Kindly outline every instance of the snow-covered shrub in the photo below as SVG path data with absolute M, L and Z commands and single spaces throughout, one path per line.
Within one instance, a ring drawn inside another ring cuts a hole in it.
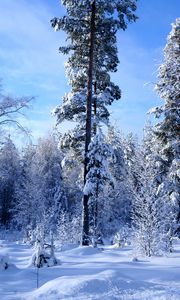
M 50 267 L 60 264 L 60 260 L 59 260 L 55 257 L 54 250 L 54 246 L 52 242 L 51 245 L 46 244 L 42 244 L 40 241 L 37 241 L 35 252 L 33 254 L 31 260 L 31 265 L 36 266 L 34 267 L 40 268 L 45 266 Z
M 123 226 L 123 227 L 119 229 L 119 230 L 115 235 L 113 239 L 113 244 L 117 247 L 123 247 L 128 245 L 129 243 L 130 245 L 131 233 L 130 234 L 131 229 L 127 226 Z
M 0 248 L 0 270 L 6 270 L 9 266 L 9 257 L 7 251 L 6 252 L 3 248 L 2 251 Z
M 113 244 L 116 245 L 114 246 L 118 248 L 121 247 L 121 237 L 119 233 L 120 232 L 117 232 L 114 237 L 113 242 Z
M 52 232 L 50 230 L 50 243 L 46 243 L 45 241 L 43 228 L 42 226 L 38 226 L 37 229 L 37 234 L 35 246 L 35 250 L 32 256 L 30 264 L 39 268 L 45 266 L 50 267 L 61 263 L 60 262 L 55 256 L 54 251 L 55 246 L 54 245 L 54 237 Z

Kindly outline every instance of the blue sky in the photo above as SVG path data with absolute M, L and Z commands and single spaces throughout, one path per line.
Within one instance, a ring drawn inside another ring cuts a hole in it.
M 56 121 L 51 115 L 52 108 L 61 103 L 61 99 L 65 92 L 69 90 L 65 76 L 64 63 L 66 58 L 58 53 L 58 47 L 64 44 L 65 35 L 61 32 L 54 32 L 50 25 L 50 20 L 55 16 L 59 16 L 64 13 L 59 0 L 0 0 L 0 63 L 1 67 L 0 72 L 0 78 L 3 78 L 4 89 L 10 93 L 18 96 L 29 95 L 36 96 L 36 100 L 32 103 L 32 107 L 27 113 L 27 119 L 22 121 L 26 126 L 30 127 L 35 138 L 46 135 Z M 143 127 L 147 118 L 147 111 L 151 108 L 161 103 L 153 90 L 154 83 L 156 82 L 157 69 L 162 60 L 162 52 L 165 45 L 167 36 L 171 29 L 171 24 L 179 16 L 180 8 L 180 0 L 139 0 L 137 13 L 139 20 L 134 24 L 130 24 L 127 30 L 118 33 L 118 44 L 120 64 L 117 74 L 113 74 L 113 80 L 119 85 L 122 90 L 122 99 L 111 107 L 112 117 L 112 122 L 118 126 L 123 132 L 127 133 L 131 131 L 141 136 Z M 65 125 L 61 125 L 60 131 L 65 131 Z

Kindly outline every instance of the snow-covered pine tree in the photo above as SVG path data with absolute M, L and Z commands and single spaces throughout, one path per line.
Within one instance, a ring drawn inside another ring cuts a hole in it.
M 158 94 L 164 101 L 164 105 L 151 110 L 155 113 L 156 117 L 161 117 L 162 119 L 156 126 L 155 133 L 159 142 L 161 145 L 159 155 L 161 162 L 159 171 L 161 174 L 161 181 L 159 186 L 159 190 L 164 189 L 170 200 L 172 205 L 176 206 L 177 221 L 180 222 L 180 174 L 179 170 L 180 166 L 180 79 L 180 18 L 178 18 L 172 26 L 172 30 L 169 35 L 167 40 L 167 44 L 164 50 L 164 60 L 159 68 L 158 81 L 155 88 Z
M 87 160 L 88 147 L 91 140 L 92 129 L 94 122 L 98 123 L 101 122 L 108 123 L 109 113 L 107 106 L 112 104 L 113 101 L 119 99 L 121 95 L 120 89 L 111 80 L 109 72 L 115 72 L 119 61 L 117 55 L 116 34 L 119 29 L 126 29 L 128 22 L 135 21 L 137 18 L 134 13 L 136 9 L 136 0 L 116 0 L 112 1 L 104 0 L 83 1 L 75 0 L 62 0 L 62 4 L 67 8 L 67 16 L 60 18 L 54 18 L 51 22 L 56 31 L 61 29 L 66 32 L 69 45 L 65 47 L 60 47 L 60 51 L 66 54 L 71 54 L 66 65 L 69 79 L 72 89 L 63 99 L 63 104 L 55 109 L 55 114 L 57 117 L 57 122 L 60 123 L 65 120 L 74 121 L 78 123 L 70 135 L 71 142 L 69 143 L 84 149 L 84 139 L 85 141 L 84 178 L 84 185 L 86 180 L 88 158 Z M 88 198 L 85 194 L 83 201 L 83 233 L 82 242 L 84 245 L 88 244 L 89 227 L 88 222 Z
M 112 154 L 110 147 L 105 143 L 105 139 L 103 134 L 100 128 L 97 133 L 94 137 L 89 145 L 89 149 L 88 156 L 89 160 L 88 165 L 88 172 L 86 178 L 86 182 L 84 188 L 84 194 L 89 197 L 89 203 L 90 211 L 92 215 L 91 220 L 92 224 L 92 242 L 94 246 L 96 246 L 98 237 L 101 233 L 99 231 L 99 226 L 101 221 L 99 217 L 99 211 L 101 211 L 100 207 L 103 208 L 103 203 L 99 203 L 105 186 L 109 184 L 109 185 L 113 186 L 113 182 L 108 169 L 108 159 Z
M 108 129 L 108 133 L 106 139 L 107 144 L 111 146 L 113 153 L 111 159 L 107 162 L 109 162 L 109 170 L 114 182 L 114 189 L 105 189 L 104 205 L 103 209 L 104 213 L 103 212 L 102 230 L 105 236 L 109 237 L 114 235 L 118 232 L 124 230 L 123 228 L 130 226 L 131 222 L 131 205 L 133 196 L 130 188 L 128 182 L 128 169 L 125 160 L 124 143 L 124 139 L 123 134 L 119 132 L 111 125 Z

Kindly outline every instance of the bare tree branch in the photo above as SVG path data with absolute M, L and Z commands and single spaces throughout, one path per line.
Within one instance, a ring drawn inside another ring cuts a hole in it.
M 0 81 L 0 127 L 1 127 L 8 124 L 16 127 L 22 131 L 24 133 L 29 136 L 29 130 L 22 126 L 18 120 L 17 121 L 18 116 L 25 116 L 24 111 L 24 109 L 28 109 L 30 107 L 30 103 L 34 100 L 34 97 L 15 97 L 8 95 L 4 95 L 2 92 L 2 85 Z

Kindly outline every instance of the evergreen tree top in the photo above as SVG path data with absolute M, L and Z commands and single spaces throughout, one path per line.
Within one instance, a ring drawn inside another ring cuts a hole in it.
M 93 42 L 92 77 L 91 91 L 92 95 L 92 125 L 97 124 L 92 128 L 92 132 L 99 123 L 109 125 L 109 118 L 110 114 L 107 107 L 115 101 L 121 99 L 121 91 L 118 85 L 114 84 L 111 80 L 110 73 L 117 71 L 119 61 L 118 56 L 116 32 L 120 29 L 125 30 L 129 22 L 134 22 L 137 18 L 135 14 L 137 0 L 116 0 L 112 1 L 102 0 L 72 0 L 63 0 L 61 3 L 66 7 L 66 13 L 63 17 L 51 19 L 51 25 L 56 30 L 63 30 L 67 36 L 67 45 L 59 47 L 59 51 L 64 54 L 69 54 L 67 62 L 65 67 L 69 82 L 71 86 L 71 91 L 63 97 L 63 104 L 55 108 L 54 113 L 57 118 L 57 125 L 61 123 L 65 120 L 72 121 L 80 124 L 65 137 L 71 136 L 71 140 L 75 137 L 74 145 L 77 145 L 77 129 L 83 134 L 79 139 L 78 148 L 81 148 L 84 138 L 86 115 L 86 106 L 88 86 L 91 36 L 91 27 L 92 13 L 94 10 L 94 26 L 93 30 L 94 40 Z

